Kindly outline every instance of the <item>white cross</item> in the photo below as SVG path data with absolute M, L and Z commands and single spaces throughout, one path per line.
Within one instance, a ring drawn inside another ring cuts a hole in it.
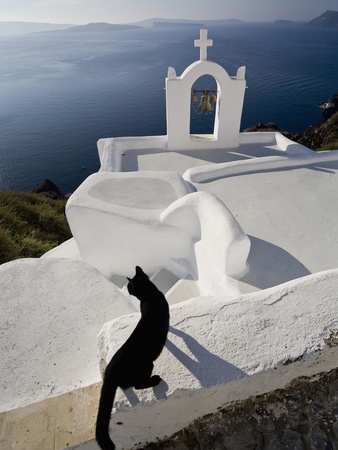
M 208 30 L 206 29 L 201 29 L 200 32 L 200 38 L 199 40 L 195 40 L 194 43 L 195 47 L 200 47 L 200 60 L 204 61 L 207 60 L 207 47 L 212 46 L 213 44 L 213 40 L 211 39 L 207 39 Z

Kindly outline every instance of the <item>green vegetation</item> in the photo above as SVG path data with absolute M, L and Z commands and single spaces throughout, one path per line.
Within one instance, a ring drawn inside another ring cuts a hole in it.
M 333 150 L 338 149 L 338 112 L 336 112 L 322 124 L 311 127 L 305 132 L 303 137 L 298 141 L 302 144 L 310 148 L 318 151 L 327 150 Z
M 71 234 L 64 212 L 65 209 L 66 199 L 53 200 L 40 194 L 36 194 L 20 192 L 0 191 L 0 264 L 19 258 L 31 257 L 36 258 L 70 238 Z

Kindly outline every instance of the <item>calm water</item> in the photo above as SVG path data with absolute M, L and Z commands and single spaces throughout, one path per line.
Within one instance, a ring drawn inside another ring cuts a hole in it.
M 189 28 L 147 29 L 109 33 L 74 34 L 67 33 L 36 34 L 0 39 L 0 190 L 31 190 L 44 178 L 51 178 L 64 193 L 73 191 L 87 175 L 99 169 L 96 141 L 103 137 L 166 134 L 164 81 L 169 65 L 174 67 L 179 75 L 191 63 L 199 59 L 199 50 L 194 47 L 193 40 L 199 37 L 199 29 Z M 338 30 L 314 28 L 298 25 L 279 27 L 275 25 L 244 24 L 209 28 L 209 37 L 214 40 L 214 46 L 208 49 L 208 58 L 224 66 L 230 75 L 235 75 L 238 67 L 245 64 L 247 86 L 241 129 L 261 122 L 275 121 L 284 130 L 303 132 L 309 125 L 321 122 L 321 111 L 315 106 L 338 91 Z M 211 126 L 210 117 L 195 116 L 192 121 L 192 132 L 209 132 Z

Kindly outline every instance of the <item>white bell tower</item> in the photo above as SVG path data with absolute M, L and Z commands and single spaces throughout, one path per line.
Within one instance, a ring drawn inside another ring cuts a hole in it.
M 167 130 L 167 146 L 168 150 L 207 148 L 236 148 L 239 144 L 239 133 L 246 85 L 245 76 L 245 65 L 239 68 L 235 77 L 230 77 L 223 67 L 216 63 L 207 60 L 207 48 L 213 45 L 213 41 L 208 38 L 208 31 L 203 28 L 200 32 L 200 38 L 194 41 L 195 46 L 200 48 L 200 59 L 185 69 L 181 76 L 177 76 L 174 68 L 169 67 L 166 82 L 166 108 Z M 190 130 L 191 98 L 192 87 L 196 80 L 205 75 L 210 75 L 215 78 L 217 87 L 217 98 L 215 110 L 215 118 L 213 134 L 191 135 Z

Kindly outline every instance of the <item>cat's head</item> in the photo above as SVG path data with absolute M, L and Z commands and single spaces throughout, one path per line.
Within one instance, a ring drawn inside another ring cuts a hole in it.
M 132 278 L 127 277 L 128 281 L 128 285 L 127 286 L 129 294 L 136 296 L 138 298 L 142 297 L 142 295 L 149 284 L 150 281 L 148 275 L 144 273 L 141 267 L 137 266 L 136 265 L 135 272 L 135 276 Z

